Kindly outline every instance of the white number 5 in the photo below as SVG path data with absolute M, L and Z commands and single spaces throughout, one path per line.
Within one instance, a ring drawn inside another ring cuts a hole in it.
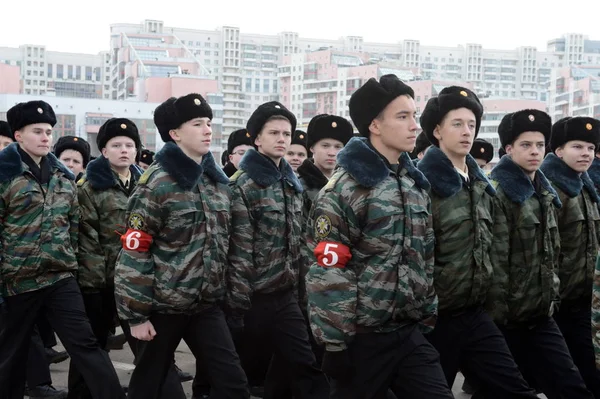
M 140 241 L 138 240 L 141 236 L 140 232 L 136 231 L 133 231 L 127 235 L 126 238 L 126 245 L 127 249 L 131 250 L 135 250 L 139 248 L 140 244 Z
M 334 266 L 338 264 L 339 259 L 338 255 L 334 250 L 338 248 L 338 244 L 328 243 L 325 246 L 323 256 L 324 254 L 323 265 L 324 265 L 328 267 Z M 331 255 L 331 258 L 328 258 L 328 255 Z M 329 249 L 334 249 L 332 250 Z

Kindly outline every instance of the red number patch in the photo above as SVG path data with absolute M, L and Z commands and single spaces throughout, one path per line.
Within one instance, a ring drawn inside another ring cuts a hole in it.
M 141 252 L 148 252 L 153 240 L 151 236 L 144 232 L 139 230 L 129 229 L 125 234 L 121 236 L 122 245 L 125 250 Z
M 352 257 L 349 247 L 341 243 L 322 241 L 316 246 L 314 253 L 317 259 L 317 265 L 324 267 L 345 268 L 347 263 L 349 262 Z

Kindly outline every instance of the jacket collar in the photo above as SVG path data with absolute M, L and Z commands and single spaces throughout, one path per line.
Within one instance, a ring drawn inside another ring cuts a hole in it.
M 540 168 L 548 179 L 564 192 L 570 197 L 573 198 L 579 195 L 584 187 L 586 188 L 593 202 L 599 203 L 600 199 L 594 185 L 587 172 L 584 172 L 580 174 L 571 168 L 561 159 L 553 153 L 549 153 L 546 157 Z
M 282 180 L 282 179 L 292 186 L 300 194 L 303 190 L 302 186 L 289 164 L 283 159 L 281 159 L 279 168 L 276 167 L 275 163 L 254 149 L 249 149 L 245 154 L 239 164 L 239 168 L 248 174 L 251 179 L 262 187 L 268 187 Z
M 104 190 L 119 185 L 117 178 L 114 173 L 107 158 L 106 159 L 103 155 L 90 162 L 86 169 L 86 178 L 89 182 L 91 187 L 95 190 Z M 138 181 L 143 171 L 137 165 L 133 164 L 129 168 L 131 175 L 132 181 Z
M 298 167 L 297 172 L 300 178 L 305 182 L 307 187 L 313 189 L 321 189 L 327 184 L 328 180 L 318 167 L 314 164 L 313 160 L 309 159 L 305 159 L 303 163 Z
M 19 153 L 17 143 L 13 143 L 0 152 L 0 183 L 7 182 L 20 175 L 22 175 L 25 170 L 23 166 L 23 162 Z M 49 163 L 50 168 L 53 174 L 57 169 L 64 174 L 67 179 L 74 180 L 75 178 L 74 174 L 51 153 L 50 153 L 45 157 Z

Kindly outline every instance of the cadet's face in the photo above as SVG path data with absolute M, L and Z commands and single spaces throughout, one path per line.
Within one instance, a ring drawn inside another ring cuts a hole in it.
M 193 159 L 200 158 L 209 152 L 212 138 L 211 120 L 205 117 L 203 118 L 196 118 L 184 123 L 177 129 L 171 130 L 171 136 L 182 150 L 182 151 Z
M 476 162 L 480 168 L 484 168 L 487 164 L 487 161 L 482 159 L 476 158 L 475 159 Z
M 545 153 L 545 142 L 544 135 L 539 132 L 524 132 L 515 140 L 513 144 L 506 146 L 506 152 L 518 166 L 522 168 L 527 174 L 532 174 L 539 168 L 543 160 Z
M 285 156 L 290 146 L 292 137 L 291 128 L 291 124 L 286 120 L 280 120 L 278 119 L 269 121 L 265 124 L 255 140 L 255 144 L 257 147 L 259 152 L 267 156 L 277 162 Z
M 137 150 L 134 140 L 128 137 L 122 136 L 117 136 L 107 141 L 105 148 L 102 149 L 102 155 L 107 158 L 112 167 L 119 169 L 123 169 L 128 168 L 135 163 L 135 161 Z
M 52 126 L 47 123 L 39 123 L 26 126 L 15 132 L 15 138 L 23 150 L 31 156 L 40 158 L 48 154 L 52 145 Z
M 392 150 L 400 152 L 409 152 L 413 151 L 416 141 L 418 126 L 416 120 L 416 108 L 414 100 L 410 96 L 404 95 L 398 97 L 386 106 L 386 107 L 379 117 L 373 120 L 370 127 L 371 132 L 380 137 L 381 143 Z
M 143 170 L 147 170 L 148 169 L 150 165 L 147 164 L 143 162 L 138 162 L 138 166 Z
M 572 140 L 556 150 L 556 155 L 560 158 L 572 169 L 580 173 L 587 171 L 591 165 L 595 151 L 595 145 L 588 142 L 577 140 Z
M 248 145 L 240 145 L 236 147 L 233 150 L 232 154 L 229 155 L 229 161 L 234 165 L 236 169 L 240 169 L 239 168 L 238 166 L 243 156 L 249 149 L 253 148 L 252 146 Z
M 75 176 L 84 171 L 83 162 L 83 158 L 82 154 L 77 151 L 71 149 L 67 149 L 62 152 L 59 158 L 59 160 L 73 172 Z
M 459 109 L 450 111 L 434 131 L 434 136 L 438 139 L 440 148 L 444 153 L 453 157 L 466 157 L 470 151 L 475 137 L 476 123 L 476 119 L 474 113 L 470 110 L 466 108 Z
M 329 173 L 335 169 L 337 163 L 336 156 L 344 146 L 342 142 L 334 139 L 321 139 L 311 148 L 315 165 L 321 170 Z
M 0 151 L 2 150 L 12 143 L 13 143 L 13 140 L 9 138 L 4 136 L 0 136 Z
M 298 167 L 302 164 L 307 157 L 307 152 L 305 147 L 301 145 L 295 144 L 291 144 L 289 149 L 286 153 L 285 158 L 292 168 L 295 173 Z

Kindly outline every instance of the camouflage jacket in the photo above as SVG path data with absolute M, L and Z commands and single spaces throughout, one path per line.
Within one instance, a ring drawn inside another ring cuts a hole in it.
M 18 151 L 18 144 L 14 143 L 0 152 L 0 284 L 0 296 L 11 296 L 41 289 L 52 285 L 62 279 L 73 276 L 77 269 L 76 257 L 78 238 L 79 211 L 74 176 L 52 153 L 48 154 L 43 162 L 47 162 L 50 172 L 50 179 L 48 185 L 41 185 L 34 176 Z
M 111 168 L 109 161 L 105 157 L 101 156 L 88 164 L 85 175 L 78 182 L 78 195 L 81 212 L 78 261 L 79 265 L 78 280 L 80 287 L 84 290 L 91 290 L 114 286 L 114 270 L 117 257 L 121 247 L 120 234 L 125 233 L 127 202 L 135 184 L 141 175 L 141 169 L 135 165 L 130 166 L 130 187 L 126 190 L 121 183 L 117 175 Z
M 232 199 L 231 211 L 232 225 L 229 260 L 228 306 L 235 310 L 243 311 L 251 308 L 251 297 L 253 293 L 269 293 L 296 289 L 300 267 L 303 263 L 301 247 L 301 235 L 302 187 L 288 163 L 282 158 L 279 168 L 269 159 L 251 148 L 241 160 L 239 170 L 231 177 Z
M 491 257 L 494 270 L 493 284 L 487 304 L 487 309 L 497 323 L 503 325 L 525 325 L 543 317 L 552 315 L 556 304 L 559 302 L 558 255 L 560 250 L 560 241 L 556 218 L 556 208 L 562 207 L 558 195 L 542 172 L 538 171 L 533 182 L 509 156 L 504 156 L 491 172 L 491 177 L 497 193 L 494 199 L 495 209 L 494 231 Z
M 298 167 L 297 172 L 299 176 L 299 180 L 302 185 L 304 190 L 303 193 L 303 228 L 306 228 L 305 223 L 307 222 L 311 207 L 314 200 L 321 189 L 327 184 L 328 180 L 322 172 L 318 168 L 311 159 L 307 159 Z
M 439 312 L 453 314 L 469 308 L 484 305 L 491 285 L 493 272 L 490 256 L 494 211 L 493 199 L 495 190 L 472 156 L 467 155 L 466 162 L 468 168 L 469 182 L 464 181 L 445 154 L 437 147 L 431 146 L 417 166 L 424 174 L 432 186 L 431 198 L 435 236 L 435 262 L 434 283 L 436 292 L 439 298 Z
M 597 193 L 600 193 L 600 158 L 594 157 L 592 164 L 588 170 L 588 174 L 594 185 L 596 189 Z
M 414 166 L 406 153 L 401 156 L 398 173 L 394 173 L 385 159 L 368 145 L 366 138 L 353 138 L 338 155 L 339 169 L 315 200 L 309 223 L 308 244 L 313 254 L 311 266 L 306 281 L 309 298 L 310 324 L 317 342 L 329 345 L 343 345 L 348 343 L 357 332 L 381 332 L 392 331 L 405 324 L 418 323 L 428 331 L 433 325 L 437 311 L 437 298 L 433 286 L 433 258 L 434 242 L 430 200 L 427 192 L 429 185 L 423 175 Z M 347 262 L 341 261 L 345 253 L 338 248 L 348 248 Z
M 600 214 L 598 210 L 599 199 L 593 183 L 586 172 L 580 175 L 554 154 L 548 154 L 542 164 L 541 169 L 556 190 L 563 205 L 557 212 L 557 219 L 560 236 L 559 272 L 561 304 L 576 303 L 589 303 L 592 290 L 592 282 L 598 249 L 598 240 L 600 225 Z
M 597 368 L 600 368 L 600 257 L 598 257 L 596 262 L 594 276 L 593 280 L 592 303 L 591 316 L 592 338 Z
M 152 237 L 152 244 L 147 252 L 128 250 L 126 241 L 118 257 L 115 272 L 115 292 L 119 317 L 133 325 L 146 321 L 151 313 L 194 314 L 206 306 L 222 300 L 226 292 L 225 279 L 230 222 L 229 213 L 231 197 L 227 178 L 221 169 L 217 166 L 211 153 L 207 153 L 200 164 L 187 157 L 175 143 L 168 143 L 155 155 L 155 162 L 140 178 L 137 186 L 128 203 L 126 220 L 130 231 L 142 232 Z

